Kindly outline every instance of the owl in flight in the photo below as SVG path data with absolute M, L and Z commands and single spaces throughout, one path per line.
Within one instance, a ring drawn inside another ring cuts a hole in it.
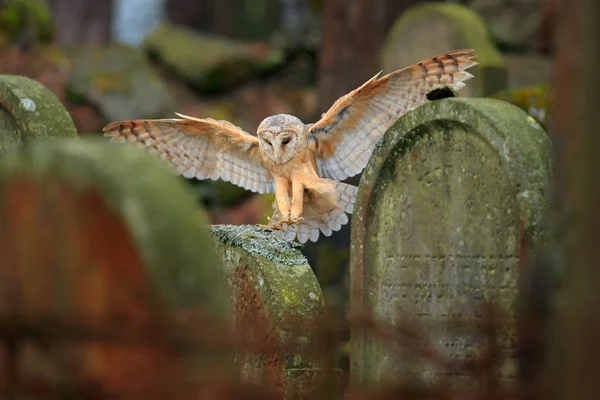
M 465 70 L 477 64 L 473 50 L 455 50 L 431 58 L 381 77 L 375 76 L 356 89 L 338 99 L 326 113 L 314 124 L 305 124 L 295 116 L 284 114 L 269 116 L 261 122 L 255 136 L 226 121 L 196 118 L 178 114 L 179 119 L 134 120 L 111 123 L 104 128 L 105 136 L 112 137 L 111 141 L 136 143 L 170 164 L 176 174 L 191 179 L 222 179 L 257 193 L 275 193 L 274 213 L 268 227 L 285 231 L 291 241 L 297 236 L 299 242 L 317 241 L 321 233 L 328 237 L 349 221 L 346 213 L 352 214 L 357 187 L 340 182 L 358 174 L 364 169 L 376 144 L 386 131 L 401 115 L 428 101 L 427 94 L 437 89 L 450 88 L 457 90 L 465 86 L 464 82 L 473 76 Z

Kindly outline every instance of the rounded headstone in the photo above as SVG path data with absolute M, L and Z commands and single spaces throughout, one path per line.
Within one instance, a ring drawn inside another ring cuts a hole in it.
M 238 354 L 237 358 L 243 382 L 259 383 L 287 398 L 314 399 L 319 388 L 319 380 L 325 373 L 317 348 L 319 321 L 324 305 L 323 293 L 311 268 L 299 249 L 302 245 L 288 241 L 283 233 L 264 229 L 254 226 L 212 225 L 216 253 L 221 257 L 230 291 L 230 305 L 234 314 L 234 330 L 243 341 L 250 344 L 247 351 Z
M 215 375 L 232 370 L 230 349 L 208 341 L 226 336 L 220 324 L 230 326 L 225 285 L 219 261 L 213 251 L 204 213 L 198 210 L 191 192 L 157 160 L 143 151 L 127 146 L 116 146 L 87 139 L 74 141 L 66 140 L 28 146 L 6 154 L 0 161 L 0 322 L 10 333 L 21 383 L 34 382 L 78 398 L 89 398 L 100 394 L 122 398 L 151 398 L 158 393 L 177 400 L 183 386 L 191 391 L 215 381 Z
M 465 88 L 461 89 L 461 95 L 476 97 L 483 97 L 506 88 L 508 81 L 508 75 L 502 56 L 495 46 L 481 17 L 468 8 L 457 4 L 445 3 L 423 3 L 412 7 L 401 14 L 387 35 L 380 53 L 380 64 L 385 73 L 392 72 L 433 56 L 452 50 L 465 48 L 474 49 L 477 54 L 478 65 L 469 70 L 474 76 Z
M 35 140 L 46 140 L 50 138 L 77 138 L 77 131 L 70 116 L 63 105 L 51 91 L 39 82 L 23 76 L 7 75 L 0 75 L 0 155 L 27 142 Z
M 545 221 L 551 193 L 549 185 L 551 172 L 550 142 L 546 133 L 531 116 L 509 103 L 492 99 L 464 99 L 454 98 L 430 102 L 404 115 L 387 132 L 371 158 L 362 176 L 352 226 L 351 269 L 351 296 L 355 306 L 361 307 L 378 319 L 399 326 L 408 326 L 426 335 L 424 341 L 417 340 L 412 348 L 390 349 L 358 329 L 352 333 L 351 374 L 354 385 L 380 385 L 400 379 L 418 380 L 431 384 L 445 379 L 463 390 L 472 390 L 478 381 L 463 370 L 448 370 L 425 357 L 420 359 L 418 350 L 431 345 L 432 351 L 452 363 L 476 358 L 482 355 L 487 338 L 478 331 L 486 317 L 485 308 L 492 303 L 497 315 L 492 320 L 496 329 L 499 354 L 498 376 L 507 383 L 516 381 L 517 365 L 514 352 L 515 316 L 520 256 L 525 247 L 534 255 L 546 239 Z

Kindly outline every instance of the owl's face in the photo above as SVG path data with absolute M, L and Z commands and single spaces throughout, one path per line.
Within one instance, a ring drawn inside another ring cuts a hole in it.
M 285 114 L 278 114 L 267 118 L 262 121 L 257 130 L 257 134 L 261 151 L 265 155 L 272 161 L 277 164 L 283 164 L 291 160 L 297 154 L 307 148 L 308 142 L 308 138 L 305 124 L 296 117 Z

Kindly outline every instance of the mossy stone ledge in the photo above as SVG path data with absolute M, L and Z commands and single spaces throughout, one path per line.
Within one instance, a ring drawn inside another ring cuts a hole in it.
M 262 347 L 260 351 L 248 351 L 238 355 L 238 363 L 244 380 L 255 383 L 262 382 L 279 391 L 286 398 L 314 398 L 319 377 L 323 375 L 319 357 L 316 351 L 318 322 L 324 305 L 323 293 L 311 268 L 300 251 L 301 245 L 287 240 L 282 232 L 252 226 L 212 225 L 215 252 L 220 256 L 230 288 L 231 306 L 234 311 L 234 324 L 236 332 L 249 340 L 257 340 Z

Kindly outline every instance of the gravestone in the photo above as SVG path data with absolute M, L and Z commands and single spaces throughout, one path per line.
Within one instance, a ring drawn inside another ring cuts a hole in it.
M 354 385 L 383 385 L 401 380 L 417 381 L 432 385 L 445 379 L 461 390 L 471 391 L 480 382 L 463 370 L 446 369 L 416 355 L 428 347 L 452 363 L 480 357 L 485 338 L 477 333 L 485 319 L 484 309 L 490 300 L 498 313 L 495 319 L 499 359 L 498 374 L 502 383 L 515 382 L 517 371 L 514 349 L 515 329 L 514 323 L 519 257 L 525 249 L 534 255 L 546 239 L 544 222 L 550 197 L 550 142 L 545 132 L 533 118 L 509 103 L 492 99 L 465 99 L 453 98 L 430 102 L 404 115 L 387 132 L 372 156 L 362 176 L 352 226 L 351 269 L 351 297 L 354 305 L 372 313 L 375 318 L 427 334 L 426 338 L 417 340 L 412 348 L 391 349 L 359 329 L 352 332 L 351 378 Z
M 468 8 L 458 4 L 446 3 L 423 3 L 412 7 L 401 14 L 388 33 L 380 53 L 380 64 L 385 73 L 391 72 L 428 58 L 451 50 L 467 48 L 474 49 L 477 54 L 478 65 L 469 70 L 474 76 L 466 87 L 461 90 L 461 96 L 482 97 L 507 88 L 508 75 L 502 56 L 493 43 L 481 17 Z
M 315 276 L 299 249 L 302 245 L 286 240 L 283 232 L 276 232 L 253 226 L 213 225 L 211 229 L 213 234 L 216 253 L 220 256 L 229 285 L 231 300 L 230 304 L 234 314 L 234 328 L 243 340 L 254 342 L 253 347 L 237 355 L 242 378 L 246 382 L 259 383 L 287 398 L 308 399 L 317 398 L 316 394 L 320 387 L 320 379 L 326 375 L 317 350 L 318 320 L 324 305 L 323 294 Z
M 87 139 L 35 144 L 7 153 L 0 160 L 0 339 L 3 357 L 9 357 L 15 369 L 2 384 L 3 393 L 11 392 L 15 398 L 30 398 L 36 387 L 45 388 L 48 397 L 97 398 L 163 398 L 182 399 L 200 389 L 207 390 L 233 372 L 232 355 L 225 340 L 229 326 L 226 288 L 219 261 L 212 249 L 205 216 L 184 184 L 151 155 L 129 146 L 118 146 Z
M 27 77 L 10 75 L 0 75 L 0 155 L 27 142 L 35 140 L 46 140 L 50 138 L 73 138 L 77 137 L 76 129 L 70 116 L 64 107 L 52 92 L 42 84 Z

